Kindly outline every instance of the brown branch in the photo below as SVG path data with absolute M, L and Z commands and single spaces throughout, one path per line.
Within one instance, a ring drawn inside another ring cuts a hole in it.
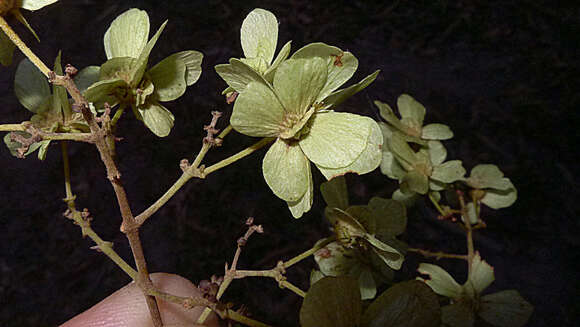
M 146 293 L 144 289 L 153 289 L 153 285 L 149 277 L 148 271 L 145 258 L 139 236 L 139 224 L 136 223 L 128 201 L 126 193 L 121 181 L 121 175 L 113 158 L 114 149 L 111 149 L 109 140 L 114 140 L 114 136 L 110 128 L 108 112 L 105 112 L 99 120 L 102 126 L 99 126 L 98 121 L 89 109 L 88 103 L 76 86 L 72 78 L 78 70 L 70 65 L 66 65 L 64 76 L 59 76 L 53 71 L 49 72 L 48 76 L 51 83 L 65 87 L 73 99 L 74 103 L 73 107 L 81 112 L 84 118 L 88 124 L 93 138 L 94 143 L 105 166 L 108 178 L 113 188 L 116 195 L 122 218 L 121 232 L 125 233 L 130 245 L 138 272 L 138 276 L 137 281 L 141 288 L 145 297 L 154 326 L 159 327 L 163 325 L 157 303 L 154 297 Z

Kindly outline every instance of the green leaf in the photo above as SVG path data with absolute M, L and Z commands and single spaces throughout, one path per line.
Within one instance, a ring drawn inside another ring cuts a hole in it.
M 291 57 L 291 59 L 306 58 L 320 57 L 325 60 L 328 72 L 328 76 L 324 87 L 315 101 L 319 102 L 323 100 L 342 85 L 353 76 L 358 67 L 358 61 L 352 53 L 343 51 L 339 48 L 318 42 L 309 44 L 296 51 Z
M 445 140 L 453 138 L 453 133 L 450 128 L 446 125 L 442 124 L 428 124 L 422 128 L 421 138 L 431 140 Z
M 130 77 L 130 84 L 133 89 L 140 83 L 147 66 L 149 56 L 152 50 L 160 36 L 166 25 L 168 21 L 166 20 L 160 27 L 153 37 L 149 40 L 145 46 L 137 59 L 133 62 L 133 66 L 131 71 L 129 75 Z
M 255 8 L 244 20 L 241 29 L 241 42 L 243 51 L 246 58 L 250 58 L 261 57 L 266 60 L 269 65 L 272 62 L 278 38 L 278 22 L 274 14 L 269 11 L 259 8 Z
M 141 107 L 137 108 L 140 115 L 145 125 L 156 135 L 160 137 L 164 137 L 169 135 L 174 122 L 174 117 L 172 113 L 159 103 L 154 102 L 150 102 Z
M 317 282 L 326 276 L 320 271 L 312 269 L 310 276 L 310 283 L 311 285 Z
M 300 312 L 300 323 L 302 327 L 353 327 L 360 326 L 360 321 L 362 310 L 361 299 L 358 282 L 350 277 L 325 277 L 312 285 L 303 302 Z
M 401 189 L 398 189 L 394 191 L 392 195 L 392 199 L 397 201 L 403 204 L 408 208 L 409 208 L 415 205 L 416 201 L 418 200 L 420 196 L 416 193 L 413 192 L 409 193 L 403 193 Z
M 520 294 L 515 290 L 507 290 L 483 296 L 478 314 L 482 319 L 495 326 L 504 327 L 519 327 L 524 326 L 529 319 L 533 311 L 533 306 L 519 295 Z
M 264 177 L 267 183 L 276 196 L 288 202 L 299 201 L 309 189 L 310 179 L 310 163 L 296 144 L 289 144 L 279 138 L 269 149 L 264 158 L 262 168 Z
M 368 204 L 369 209 L 372 210 L 376 217 L 376 229 L 375 234 L 379 237 L 387 238 L 402 234 L 406 228 L 407 222 L 406 207 L 401 203 L 391 199 L 385 199 L 378 197 L 372 197 Z
M 471 307 L 473 305 L 470 300 L 456 302 L 450 305 L 447 305 L 441 308 L 441 319 L 443 323 L 443 326 L 456 327 L 473 327 L 475 323 L 475 315 Z
M 321 184 L 320 189 L 323 197 L 325 201 L 329 207 L 338 208 L 344 210 L 346 210 L 348 206 L 348 194 L 346 182 L 345 178 L 343 176 L 339 176 L 329 180 Z
M 13 43 L 4 32 L 0 30 L 0 64 L 4 66 L 9 66 L 12 62 L 13 55 L 15 47 Z
M 185 65 L 186 69 L 186 73 L 185 78 L 186 78 L 187 86 L 193 85 L 199 78 L 202 72 L 201 65 L 203 58 L 203 54 L 200 52 L 192 50 L 182 51 L 171 55 L 169 58 L 174 57 L 181 59 Z
M 277 69 L 281 63 L 285 61 L 288 57 L 291 49 L 291 41 L 288 41 L 282 48 L 274 61 L 271 65 L 264 73 L 264 77 L 269 83 L 273 82 L 275 73 L 276 73 Z
M 33 11 L 40 9 L 46 6 L 54 3 L 58 1 L 59 0 L 21 0 L 21 8 L 28 10 Z
M 134 8 L 132 8 L 117 17 L 111 24 L 104 36 L 104 41 L 105 51 L 108 59 L 116 57 L 125 57 L 138 58 L 146 46 L 150 27 L 148 14 L 145 11 Z
M 510 187 L 506 190 L 500 190 L 486 189 L 485 194 L 481 201 L 483 203 L 489 207 L 495 209 L 499 209 L 508 207 L 512 205 L 516 201 L 517 197 L 517 191 L 514 185 L 509 181 Z
M 420 103 L 410 96 L 406 94 L 403 94 L 398 97 L 397 102 L 397 106 L 403 120 L 403 121 L 407 120 L 411 121 L 415 123 L 420 127 L 422 126 L 426 111 L 425 107 Z M 414 125 L 410 127 L 415 127 Z
M 376 218 L 371 210 L 367 206 L 359 205 L 349 206 L 345 211 L 347 213 L 363 226 L 365 231 L 371 234 L 375 234 L 376 230 Z
M 327 75 L 325 64 L 323 60 L 319 58 L 313 58 L 309 59 L 290 59 L 282 63 L 279 67 L 274 77 L 273 85 L 276 93 L 286 112 L 300 115 L 304 115 L 311 107 L 325 84 Z
M 310 169 L 310 164 L 307 165 L 308 170 L 307 174 L 308 176 L 308 180 L 309 184 L 305 194 L 304 194 L 300 200 L 296 201 L 287 201 L 288 206 L 294 218 L 300 218 L 302 215 L 310 210 L 313 202 L 313 186 L 312 175 Z
M 75 76 L 74 80 L 77 87 L 82 94 L 85 91 L 93 84 L 99 81 L 100 70 L 100 66 L 88 66 L 79 71 L 79 73 Z
M 176 56 L 169 56 L 157 64 L 148 71 L 149 76 L 154 86 L 154 92 L 158 100 L 163 102 L 175 100 L 185 93 L 187 85 L 185 78 L 186 70 L 186 66 L 180 58 Z
M 14 91 L 16 96 L 21 104 L 30 111 L 36 113 L 44 105 L 45 105 L 51 95 L 50 87 L 44 74 L 28 59 L 24 59 L 20 63 L 17 68 L 15 75 L 15 82 Z
M 246 87 L 252 82 L 262 83 L 271 88 L 270 84 L 257 72 L 249 66 L 238 59 L 233 58 L 229 60 L 229 64 L 221 64 L 215 66 L 215 70 L 226 83 L 237 92 L 241 94 L 245 92 Z
M 435 180 L 445 183 L 451 183 L 460 180 L 462 180 L 466 172 L 465 168 L 462 166 L 462 162 L 459 160 L 453 160 L 444 163 L 438 166 L 434 167 L 433 171 L 430 177 Z
M 370 126 L 369 122 L 370 118 L 348 113 L 324 112 L 315 114 L 311 120 L 310 130 L 308 135 L 299 142 L 301 148 L 309 159 L 319 166 L 330 168 L 336 168 L 345 167 L 351 164 L 363 151 L 366 148 L 370 131 Z
M 426 286 L 422 283 L 417 281 L 409 281 L 396 284 L 385 291 L 374 301 L 371 304 L 364 313 L 362 319 L 363 326 L 372 327 L 381 327 L 385 326 L 394 327 L 439 327 L 441 322 L 441 314 L 437 296 Z
M 514 186 L 513 185 L 508 178 L 505 178 L 503 173 L 496 165 L 488 164 L 480 164 L 475 166 L 471 171 L 470 177 L 466 179 L 466 183 L 470 186 L 479 189 L 483 189 L 490 188 L 500 190 L 507 190 Z
M 359 82 L 348 87 L 347 88 L 338 90 L 332 93 L 327 97 L 323 101 L 326 108 L 331 109 L 337 106 L 355 94 L 361 91 L 374 82 L 380 71 L 381 70 L 376 70 L 375 72 L 369 75 Z
M 72 113 L 71 105 L 68 98 L 68 94 L 64 86 L 58 86 L 53 84 L 53 110 L 60 118 L 60 123 L 64 123 L 68 119 Z M 58 75 L 64 75 L 61 63 L 61 54 L 60 50 L 56 59 L 55 58 L 54 68 L 54 72 Z M 48 144 L 44 147 L 44 152 L 46 152 L 46 147 Z M 39 154 L 40 157 L 40 151 Z
M 323 175 L 328 179 L 348 173 L 355 173 L 360 175 L 368 173 L 376 169 L 381 163 L 382 158 L 383 158 L 381 149 L 383 144 L 383 139 L 381 131 L 377 123 L 373 120 L 369 118 L 370 132 L 365 149 L 363 151 L 352 163 L 345 167 L 337 168 L 329 168 L 317 166 Z
M 462 286 L 457 283 L 450 274 L 440 267 L 436 265 L 424 263 L 421 263 L 417 269 L 419 273 L 423 274 L 428 275 L 430 279 L 426 280 L 419 277 L 416 279 L 424 281 L 435 293 L 454 299 L 459 299 L 463 292 Z
M 32 33 L 36 40 L 40 42 L 40 41 L 35 31 L 22 14 L 19 10 L 14 10 L 16 11 L 12 11 L 12 13 L 17 20 L 21 23 Z
M 244 92 L 239 94 L 235 102 L 230 122 L 233 128 L 237 131 L 248 136 L 267 137 L 277 137 L 280 132 L 280 124 L 284 118 L 284 108 L 271 88 L 263 82 L 259 82 L 251 81 Z

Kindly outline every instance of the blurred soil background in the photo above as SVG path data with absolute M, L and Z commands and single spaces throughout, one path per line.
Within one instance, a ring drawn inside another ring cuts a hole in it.
M 242 55 L 238 32 L 243 19 L 255 6 L 271 10 L 280 19 L 279 47 L 290 39 L 294 50 L 317 40 L 353 52 L 359 60 L 359 70 L 349 85 L 377 69 L 382 71 L 375 83 L 342 106 L 341 110 L 380 118 L 372 102 L 376 99 L 395 105 L 398 94 L 409 93 L 427 107 L 427 121 L 447 123 L 456 135 L 445 143 L 451 159 L 462 159 L 468 170 L 478 163 L 496 163 L 513 182 L 519 191 L 518 201 L 509 209 L 483 211 L 488 228 L 476 234 L 475 243 L 483 258 L 495 268 L 496 279 L 489 291 L 516 288 L 535 308 L 528 326 L 574 326 L 580 310 L 579 294 L 580 224 L 578 213 L 577 154 L 580 58 L 578 54 L 580 11 L 577 1 L 492 0 L 488 1 L 314 1 L 297 0 L 255 1 L 155 1 L 66 0 L 33 13 L 23 12 L 42 40 L 38 43 L 20 26 L 18 30 L 49 66 L 61 49 L 64 62 L 80 68 L 106 61 L 101 39 L 113 18 L 134 6 L 148 11 L 153 31 L 166 19 L 170 20 L 150 58 L 151 65 L 177 51 L 193 49 L 204 53 L 202 78 L 179 99 L 167 105 L 177 119 L 171 135 L 159 140 L 129 113 L 124 116 L 119 128 L 118 162 L 135 215 L 153 203 L 180 175 L 179 160 L 196 155 L 213 109 L 226 113 L 217 126 L 224 129 L 232 110 L 219 93 L 227 86 L 217 75 L 212 66 Z M 60 146 L 53 145 L 44 163 L 32 156 L 24 160 L 13 158 L 5 147 L 0 154 L 0 326 L 56 326 L 89 307 L 128 282 L 129 278 L 103 255 L 89 249 L 93 244 L 80 236 L 80 229 L 62 216 L 65 206 Z M 266 269 L 305 250 L 330 232 L 323 216 L 324 203 L 317 188 L 324 178 L 315 171 L 315 202 L 311 212 L 294 221 L 284 203 L 270 192 L 261 175 L 262 151 L 202 180 L 191 181 L 143 227 L 141 234 L 150 270 L 177 273 L 195 282 L 223 272 L 224 262 L 231 260 L 246 217 L 252 216 L 267 232 L 253 236 L 242 253 L 241 269 Z M 128 261 L 132 260 L 125 237 L 119 232 L 120 218 L 115 198 L 95 149 L 85 144 L 70 145 L 73 185 L 77 207 L 89 209 L 94 218 L 92 226 L 104 239 L 114 242 L 116 250 Z M 246 306 L 253 317 L 277 326 L 296 326 L 301 299 L 267 279 L 236 280 L 223 299 Z M 425 202 L 410 212 L 409 227 L 402 238 L 413 247 L 456 253 L 466 252 L 463 232 L 451 223 L 438 221 L 432 206 Z M 347 176 L 352 204 L 365 204 L 374 195 L 389 197 L 397 185 L 377 171 L 366 176 Z M 18 103 L 13 93 L 14 65 L 0 72 L 0 122 L 17 123 L 32 116 Z M 205 163 L 213 163 L 257 141 L 234 132 L 227 137 L 223 147 L 211 151 Z M 288 270 L 288 279 L 307 290 L 312 259 Z M 433 261 L 410 254 L 398 278 L 414 278 L 418 263 Z M 463 282 L 466 270 L 462 262 L 439 261 Z M 16 53 L 15 64 L 23 57 Z

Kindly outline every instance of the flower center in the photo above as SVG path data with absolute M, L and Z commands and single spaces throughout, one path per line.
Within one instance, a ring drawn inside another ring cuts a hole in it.
M 306 113 L 302 114 L 291 112 L 285 112 L 283 121 L 280 124 L 280 137 L 283 139 L 293 139 L 298 140 L 309 132 L 309 127 L 306 125 L 316 110 L 315 107 L 311 107 Z

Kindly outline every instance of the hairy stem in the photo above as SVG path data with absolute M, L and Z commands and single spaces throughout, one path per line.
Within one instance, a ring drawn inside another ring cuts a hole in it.
M 426 250 L 415 248 L 409 248 L 408 251 L 411 252 L 415 252 L 420 254 L 426 257 L 432 257 L 438 260 L 443 258 L 456 259 L 467 260 L 467 255 L 454 254 L 450 254 L 439 251 L 440 252 L 434 252 Z
M 5 17 L 0 16 L 0 28 L 21 51 L 44 75 L 48 77 L 49 72 L 51 71 L 31 50 L 20 38 L 18 35 L 11 27 L 4 18 Z
M 264 138 L 258 142 L 239 152 L 219 162 L 208 167 L 203 170 L 202 176 L 205 177 L 211 173 L 216 171 L 233 163 L 249 155 L 258 150 L 271 143 L 276 139 L 272 138 Z

